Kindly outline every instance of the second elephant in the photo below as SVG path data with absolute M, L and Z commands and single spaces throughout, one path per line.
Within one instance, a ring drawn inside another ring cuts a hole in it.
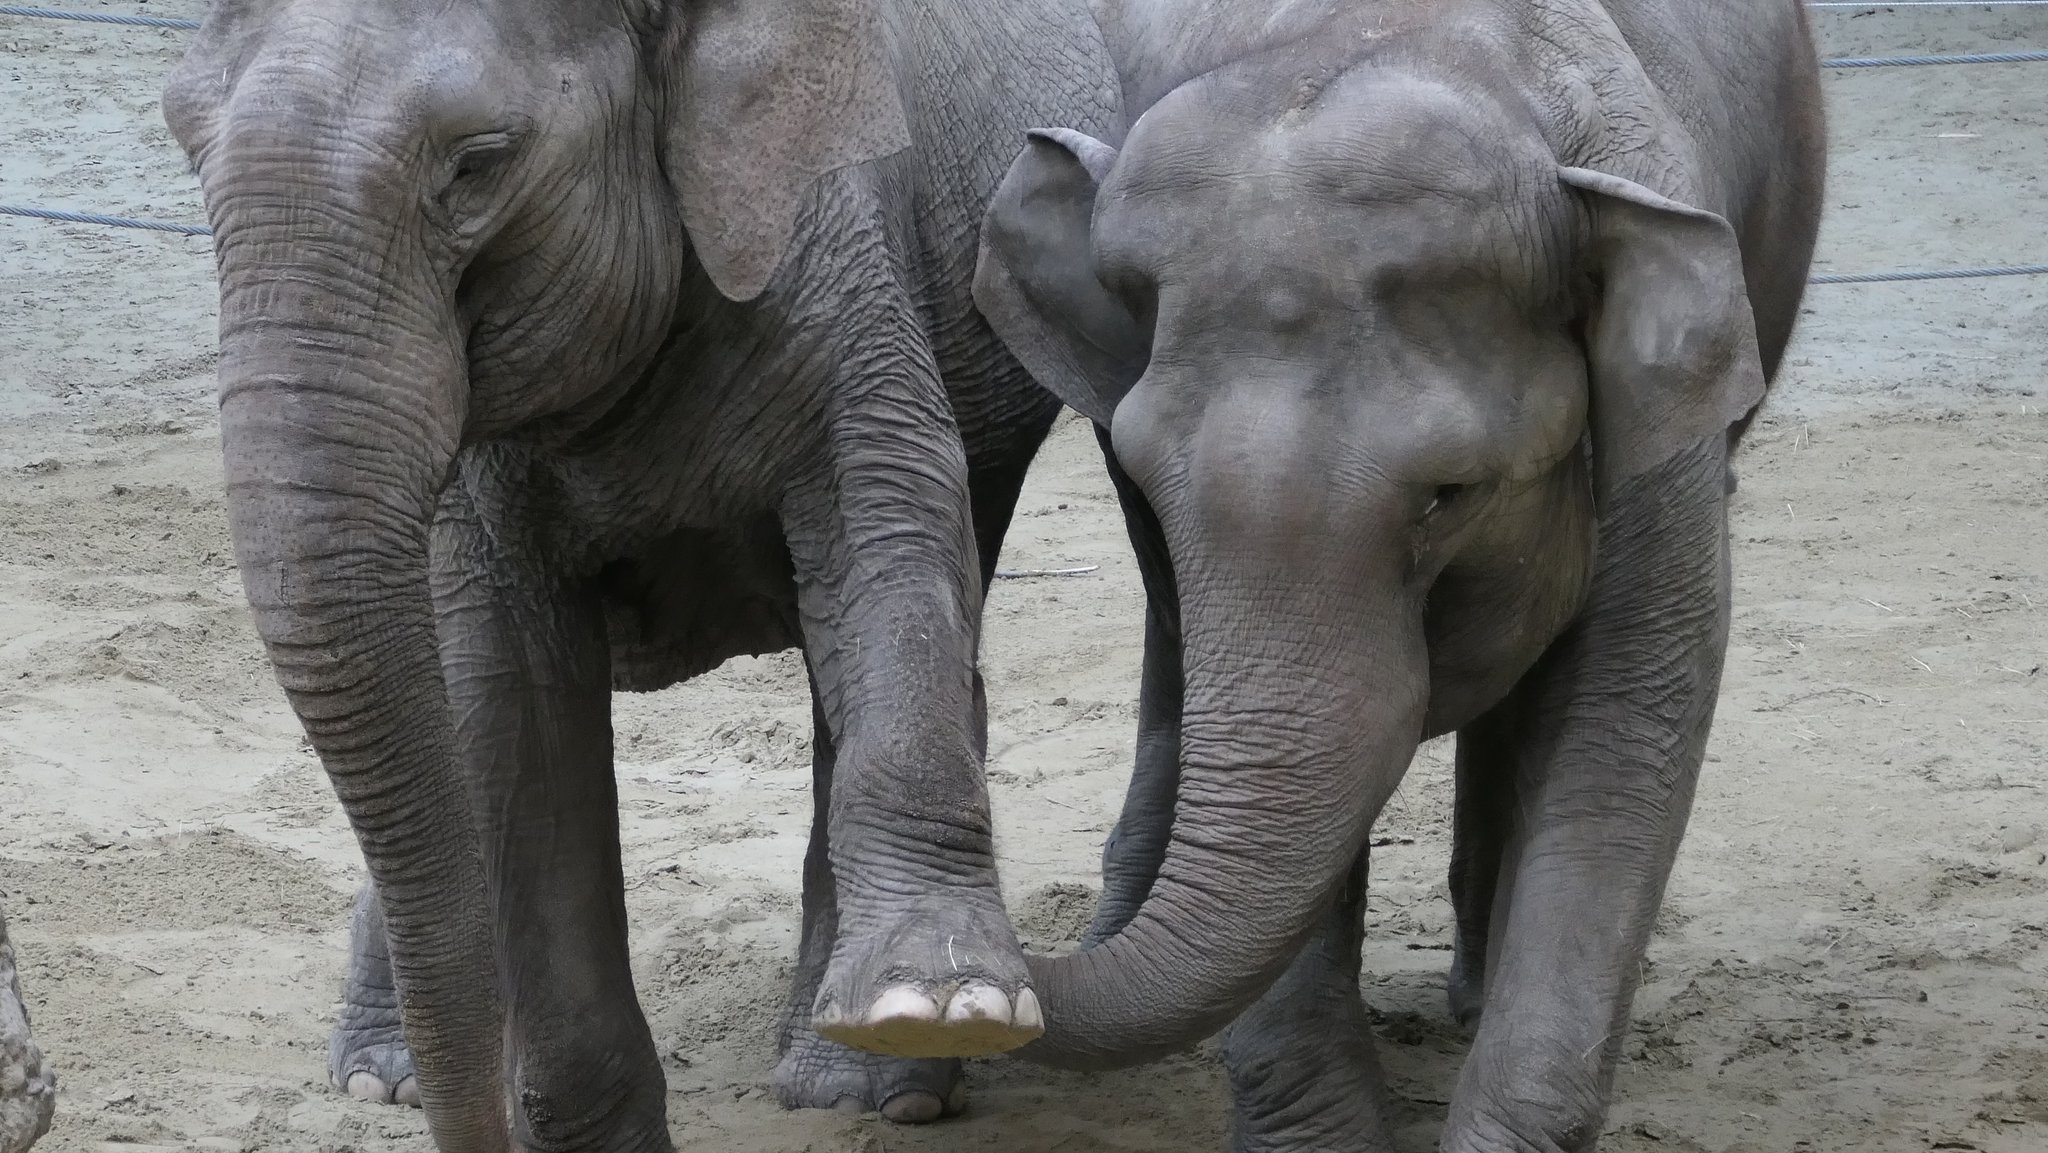
M 1097 423 L 1145 577 L 1149 600 L 1137 774 L 1105 862 L 1105 899 L 1084 951 L 1032 962 L 1049 1032 L 1022 1053 L 1065 1066 L 1113 1065 L 1163 1054 L 1225 1026 L 1240 1150 L 1380 1151 L 1390 1147 L 1357 986 L 1367 831 L 1424 738 L 1458 734 L 1453 1007 L 1479 1028 L 1451 1105 L 1444 1150 L 1584 1150 L 1597 1138 L 1644 948 L 1684 827 L 1717 696 L 1729 618 L 1728 458 L 1777 368 L 1796 318 L 1821 206 L 1823 134 L 1815 56 L 1798 0 L 1696 5 L 1670 0 L 1300 0 L 1099 0 L 1134 122 L 1122 144 L 1056 125 L 1037 133 L 1011 168 L 986 220 L 976 300 L 1033 375 Z

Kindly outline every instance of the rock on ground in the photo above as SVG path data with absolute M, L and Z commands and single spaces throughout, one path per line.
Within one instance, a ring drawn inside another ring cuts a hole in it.
M 4 916 L 0 916 L 0 1153 L 22 1153 L 49 1129 L 55 1106 L 55 1080 L 31 1038 L 26 1010 L 18 988 L 13 951 L 7 937 Z

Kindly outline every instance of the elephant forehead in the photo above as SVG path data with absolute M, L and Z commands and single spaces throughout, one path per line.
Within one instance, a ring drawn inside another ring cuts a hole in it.
M 1243 89 L 1218 85 L 1176 93 L 1140 119 L 1098 204 L 1097 248 L 1108 260 L 1142 264 L 1203 254 L 1254 267 L 1270 266 L 1356 279 L 1378 266 L 1428 275 L 1430 270 L 1519 275 L 1542 263 L 1563 201 L 1548 153 L 1510 135 L 1487 100 L 1410 76 L 1335 83 L 1311 105 L 1273 108 L 1248 99 Z
M 1541 158 L 1509 129 L 1515 120 L 1488 91 L 1467 91 L 1397 69 L 1356 68 L 1333 78 L 1308 74 L 1259 77 L 1259 83 L 1234 82 L 1231 74 L 1214 74 L 1178 88 L 1141 116 L 1128 135 L 1115 186 L 1130 194 L 1235 181 L 1266 174 L 1289 174 L 1328 191 L 1362 201 L 1381 202 L 1417 197 L 1492 199 L 1513 188 L 1516 171 Z

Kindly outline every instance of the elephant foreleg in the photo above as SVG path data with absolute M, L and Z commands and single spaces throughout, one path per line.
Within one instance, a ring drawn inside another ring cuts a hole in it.
M 1589 602 L 1580 618 L 1530 675 L 1514 742 L 1519 807 L 1504 883 L 1510 886 L 1492 926 L 1483 1018 L 1453 1100 L 1442 1148 L 1450 1153 L 1529 1149 L 1573 1151 L 1590 1148 L 1599 1133 L 1648 938 L 1685 826 L 1716 698 L 1727 636 L 1728 582 L 1723 438 L 1717 436 L 1620 488 L 1603 511 L 1599 558 Z
M 1042 1033 L 1042 1015 L 997 883 L 992 824 L 983 770 L 974 670 L 981 601 L 964 458 L 937 375 L 905 312 L 903 326 L 888 326 L 886 314 L 869 317 L 882 326 L 860 359 L 861 379 L 834 386 L 870 395 L 836 415 L 814 465 L 793 479 L 779 506 L 796 580 L 806 650 L 836 757 L 825 821 L 838 928 L 813 1007 L 813 1026 L 829 1039 L 888 1056 L 932 1058 L 980 1055 L 1015 1048 Z
M 1383 1080 L 1359 987 L 1369 849 L 1362 850 L 1325 917 L 1321 929 L 1273 987 L 1230 1026 L 1224 1037 L 1224 1056 L 1234 1104 L 1233 1153 L 1389 1153 L 1393 1148 L 1385 1118 Z
M 610 715 L 611 655 L 595 590 L 555 578 L 520 540 L 521 517 L 499 517 L 489 527 L 458 505 L 437 526 L 437 605 L 446 684 L 483 853 L 505 999 L 513 1133 L 524 1149 L 668 1152 L 665 1081 L 630 971 Z
M 1118 821 L 1105 843 L 1102 860 L 1103 892 L 1081 946 L 1090 947 L 1120 932 L 1145 902 L 1165 855 L 1171 831 L 1180 769 L 1180 729 L 1183 700 L 1182 650 L 1174 576 L 1164 537 L 1143 494 L 1118 464 L 1108 432 L 1097 425 L 1096 432 L 1112 482 L 1118 494 L 1146 595 L 1146 618 L 1134 768 Z
M 1139 722 L 1133 771 L 1119 819 L 1105 843 L 1102 860 L 1103 891 L 1093 919 L 1083 939 L 1082 948 L 1091 947 L 1119 933 L 1142 906 L 1150 891 L 1168 847 L 1179 778 L 1179 744 L 1181 697 L 1181 651 L 1179 640 L 1161 623 L 1159 609 L 1148 607 L 1139 706 Z
M 1468 1029 L 1481 1018 L 1492 926 L 1508 888 L 1502 884 L 1502 867 L 1513 832 L 1517 798 L 1515 774 L 1517 719 L 1513 697 L 1458 733 L 1455 772 L 1454 834 L 1448 881 L 1456 922 L 1455 950 L 1446 987 L 1452 1016 Z
M 860 1112 L 877 1111 L 899 1123 L 926 1122 L 959 1112 L 965 1106 L 965 1087 L 960 1060 L 889 1057 L 850 1048 L 819 1036 L 811 1022 L 813 1004 L 838 936 L 838 916 L 828 833 L 833 769 L 837 753 L 814 688 L 813 732 L 814 817 L 803 873 L 803 917 L 796 978 L 778 1042 L 779 1061 L 773 1078 L 778 1097 L 786 1107 L 847 1109 Z

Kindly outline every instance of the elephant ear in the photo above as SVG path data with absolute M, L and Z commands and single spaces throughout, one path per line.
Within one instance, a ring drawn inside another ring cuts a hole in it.
M 1044 387 L 1102 427 L 1109 427 L 1117 404 L 1142 373 L 1149 355 L 1149 340 L 1128 308 L 1097 278 L 1092 243 L 1092 219 L 1097 193 L 1117 157 L 1114 148 L 1085 134 L 1067 129 L 1034 129 L 994 195 L 984 221 L 973 293 L 978 308 L 1026 370 Z
M 896 67 L 894 40 L 876 5 L 866 0 L 692 0 L 681 8 L 680 44 L 667 53 L 672 108 L 664 142 L 666 165 L 677 186 L 683 222 L 701 264 L 722 295 L 739 302 L 757 297 L 786 256 L 805 195 L 821 175 L 898 153 L 912 143 Z
M 1559 179 L 1589 195 L 1600 297 L 1588 330 L 1595 472 L 1602 496 L 1707 438 L 1723 436 L 1762 401 L 1766 388 L 1737 238 L 1728 222 L 1718 215 L 1675 202 L 1624 178 L 1582 168 L 1562 167 Z

